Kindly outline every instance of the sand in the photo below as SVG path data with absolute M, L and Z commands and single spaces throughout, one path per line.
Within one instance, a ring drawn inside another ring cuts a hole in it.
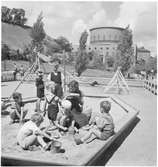
M 47 162 L 63 164 L 67 164 L 69 165 L 73 164 L 77 164 L 79 165 L 87 161 L 101 149 L 108 141 L 103 141 L 97 140 L 97 139 L 88 144 L 76 145 L 74 141 L 72 136 L 70 135 L 63 136 L 59 141 L 63 142 L 62 143 L 62 148 L 66 149 L 65 150 L 65 153 L 51 153 L 50 151 L 44 152 L 42 150 L 34 151 L 25 151 L 20 148 L 21 147 L 17 145 L 16 136 L 21 125 L 20 126 L 17 122 L 11 125 L 7 124 L 9 123 L 9 116 L 6 116 L 2 117 L 2 155 L 5 154 L 12 156 L 26 158 L 34 160 L 41 160 L 41 159 Z M 111 113 L 114 119 L 114 123 L 119 122 L 119 121 L 123 116 L 127 114 L 123 109 L 112 101 L 112 106 Z M 99 99 L 94 99 L 86 98 L 85 100 L 86 104 L 93 106 L 93 116 L 99 112 L 98 107 L 99 109 Z M 29 118 L 33 112 L 32 112 L 35 106 L 34 102 L 26 105 L 30 112 L 28 113 L 27 118 Z M 40 126 L 47 126 L 48 124 L 48 119 L 46 116 L 45 119 L 42 125 Z

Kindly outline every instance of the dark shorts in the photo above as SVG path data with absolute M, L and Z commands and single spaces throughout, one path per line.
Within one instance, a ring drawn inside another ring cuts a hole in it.
M 47 109 L 48 113 L 48 119 L 52 121 L 55 121 L 57 117 L 57 115 L 59 111 L 58 105 L 56 104 L 49 104 Z
M 55 90 L 55 95 L 59 97 L 60 98 L 64 97 L 63 96 L 63 90 L 61 85 L 59 84 L 57 84 Z

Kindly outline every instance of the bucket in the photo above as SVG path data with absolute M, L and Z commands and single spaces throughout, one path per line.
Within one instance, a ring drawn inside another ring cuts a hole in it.
M 51 153 L 59 153 L 62 145 L 61 142 L 57 141 L 53 141 L 51 145 L 51 149 L 50 147 Z

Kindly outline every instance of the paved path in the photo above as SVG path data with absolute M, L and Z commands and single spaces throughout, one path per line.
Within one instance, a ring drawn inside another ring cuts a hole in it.
M 119 97 L 129 104 L 133 106 L 140 111 L 139 115 L 140 121 L 129 135 L 124 141 L 122 144 L 113 155 L 107 163 L 106 165 L 114 166 L 117 165 L 129 166 L 132 165 L 132 166 L 136 165 L 138 166 L 143 165 L 147 166 L 149 165 L 156 166 L 157 148 L 157 109 L 157 99 L 156 101 L 157 96 L 154 95 L 148 91 L 143 89 L 144 88 L 131 88 L 131 92 L 128 96 L 128 94 L 123 95 L 119 95 Z M 82 86 L 81 84 L 81 90 L 85 93 L 83 94 L 96 95 L 104 95 L 103 91 L 103 87 L 98 87 Z M 23 92 L 23 96 L 26 97 L 31 96 L 31 97 L 36 95 L 36 90 L 33 84 L 24 84 L 18 91 Z M 16 87 L 17 83 L 18 82 L 5 82 L 7 83 L 2 83 L 2 97 L 6 97 L 10 95 L 11 94 L 11 90 Z M 94 100 L 93 100 L 89 103 L 93 105 L 94 105 Z

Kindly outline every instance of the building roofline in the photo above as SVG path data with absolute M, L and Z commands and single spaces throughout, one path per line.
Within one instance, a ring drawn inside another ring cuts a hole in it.
M 113 29 L 124 30 L 124 28 L 118 27 L 97 27 L 95 28 L 91 28 L 90 31 L 92 31 L 98 29 Z

